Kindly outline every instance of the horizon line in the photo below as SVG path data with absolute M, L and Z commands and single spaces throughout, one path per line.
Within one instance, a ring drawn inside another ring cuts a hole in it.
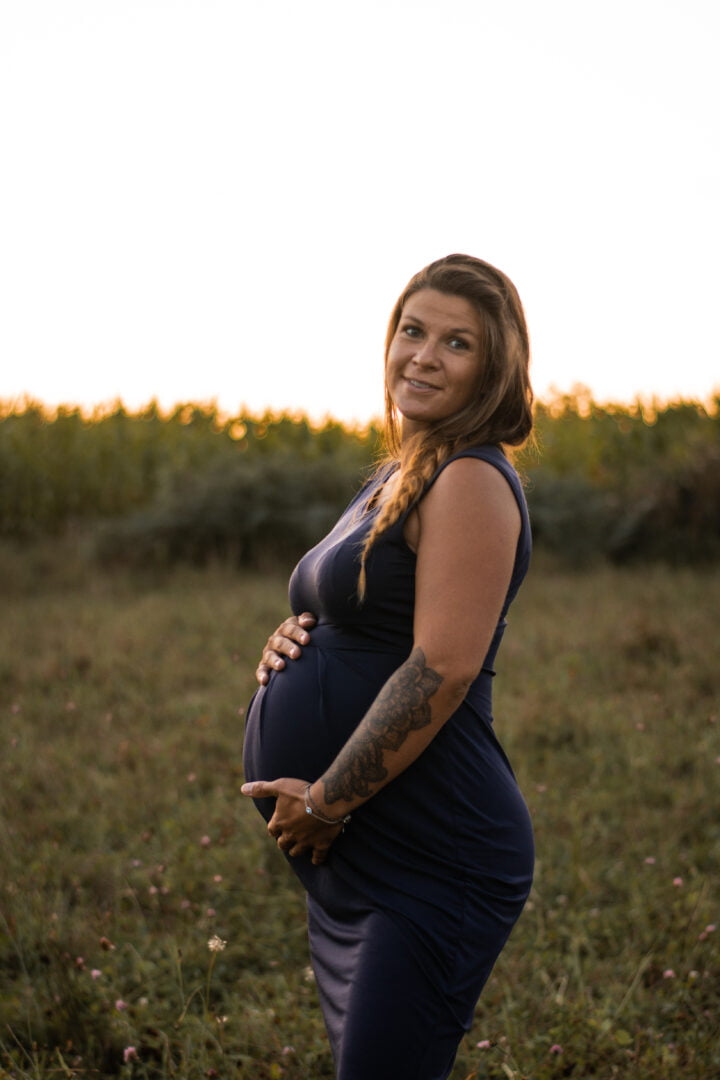
M 69 400 L 51 403 L 27 391 L 7 397 L 0 395 L 0 419 L 39 409 L 49 420 L 63 414 L 79 413 L 93 422 L 121 411 L 134 418 L 153 412 L 164 419 L 169 419 L 181 412 L 192 409 L 214 415 L 224 422 L 242 419 L 262 420 L 287 418 L 298 422 L 306 421 L 313 427 L 336 424 L 352 428 L 369 428 L 385 424 L 382 415 L 349 418 L 334 414 L 329 409 L 316 414 L 302 407 L 265 405 L 255 408 L 241 401 L 234 411 L 220 405 L 217 397 L 175 400 L 171 405 L 162 404 L 159 395 L 154 395 L 138 406 L 128 405 L 120 395 L 92 403 Z M 684 395 L 636 394 L 632 399 L 596 398 L 590 387 L 580 382 L 565 390 L 551 385 L 546 393 L 534 395 L 534 404 L 552 411 L 573 405 L 578 413 L 585 414 L 592 408 L 651 414 L 682 406 L 698 406 L 713 414 L 720 411 L 720 384 L 709 391 L 704 398 Z

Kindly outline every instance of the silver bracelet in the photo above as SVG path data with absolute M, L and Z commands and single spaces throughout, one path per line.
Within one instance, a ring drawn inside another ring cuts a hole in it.
M 316 818 L 326 825 L 335 826 L 340 825 L 344 826 L 350 822 L 351 818 L 351 814 L 335 819 L 327 817 L 321 813 L 313 801 L 310 795 L 310 789 L 312 785 L 308 784 L 305 789 L 304 795 L 305 809 L 306 813 Z

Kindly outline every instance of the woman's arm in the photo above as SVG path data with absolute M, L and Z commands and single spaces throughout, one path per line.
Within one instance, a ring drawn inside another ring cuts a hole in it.
M 310 794 L 320 809 L 335 817 L 350 813 L 411 764 L 421 753 L 460 704 L 481 668 L 499 619 L 511 577 L 520 527 L 520 512 L 510 486 L 496 467 L 473 458 L 461 458 L 446 466 L 418 507 L 412 527 L 417 551 L 414 646 L 410 656 L 389 679 L 368 712 L 326 773 L 312 786 Z
M 411 654 L 386 683 L 368 712 L 326 772 L 310 789 L 311 800 L 323 815 L 341 820 L 412 764 L 458 707 L 481 668 L 494 634 L 510 581 L 520 529 L 520 513 L 510 486 L 493 465 L 471 458 L 461 458 L 447 465 L 419 505 L 408 527 L 409 539 L 417 551 L 414 644 Z M 277 798 L 275 814 L 268 828 L 281 847 L 293 855 L 310 846 L 315 861 L 322 861 L 335 835 L 321 835 L 319 822 L 305 814 L 302 781 L 285 779 L 248 785 L 244 793 L 258 797 L 273 795 Z M 319 840 L 323 851 L 315 849 Z

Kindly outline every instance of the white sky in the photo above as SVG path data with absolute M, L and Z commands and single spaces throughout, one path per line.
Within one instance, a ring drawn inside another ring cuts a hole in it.
M 707 0 L 303 0 L 0 0 L 0 399 L 28 393 L 47 403 L 99 404 L 120 396 L 131 409 L 157 397 L 165 408 L 179 401 L 217 401 L 223 410 L 282 408 L 363 420 L 381 411 L 381 344 L 390 307 L 412 273 L 434 258 L 457 250 L 479 255 L 510 273 L 525 303 L 533 342 L 535 386 L 540 395 L 585 383 L 599 400 L 632 400 L 636 395 L 703 399 L 720 386 L 717 321 L 720 286 L 720 4 Z

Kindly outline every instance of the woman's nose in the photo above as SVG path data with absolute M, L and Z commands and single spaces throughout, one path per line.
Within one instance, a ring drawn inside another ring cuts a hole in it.
M 421 367 L 435 367 L 438 365 L 437 352 L 437 343 L 428 338 L 419 342 L 413 357 L 414 361 Z

